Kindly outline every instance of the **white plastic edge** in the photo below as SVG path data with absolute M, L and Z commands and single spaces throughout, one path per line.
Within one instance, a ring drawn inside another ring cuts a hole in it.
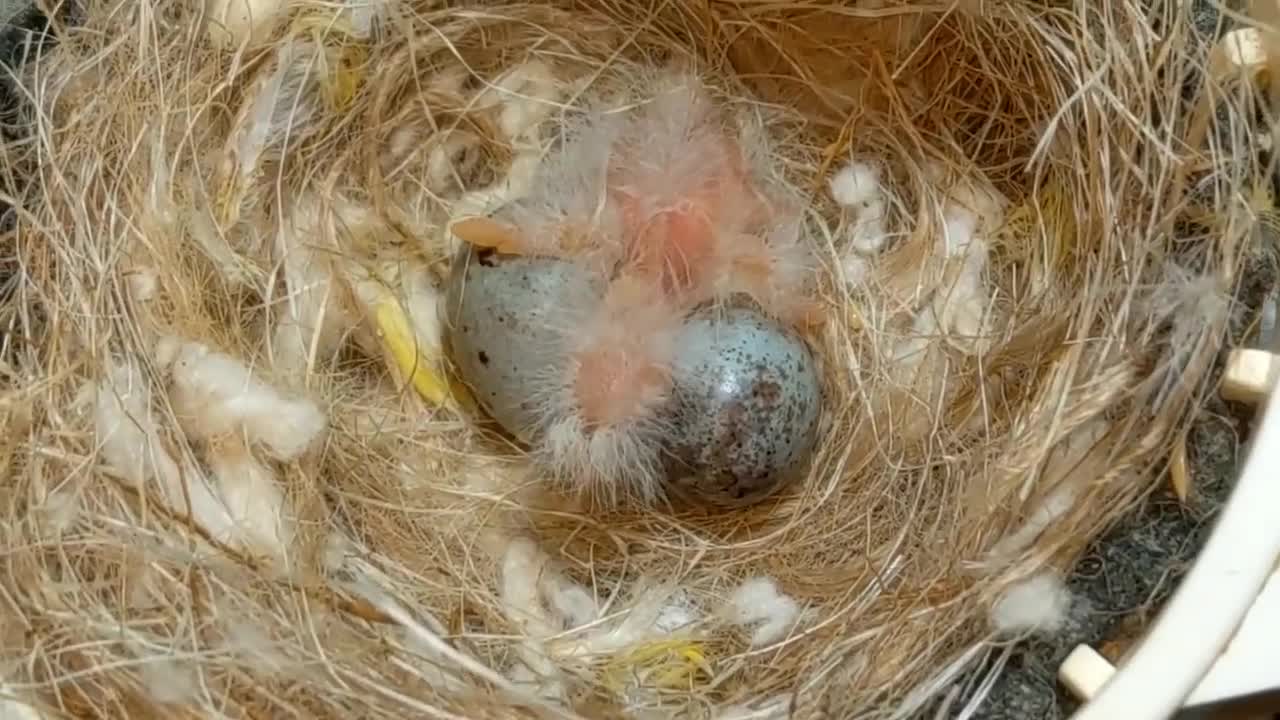
M 1272 690 L 1280 684 L 1280 647 L 1275 642 L 1280 633 L 1280 569 L 1272 573 L 1226 649 L 1185 702 L 1190 705 L 1214 702 Z
M 1244 469 L 1204 548 L 1150 631 L 1115 675 L 1101 689 L 1099 694 L 1073 714 L 1072 720 L 1166 720 L 1181 707 L 1228 644 L 1280 558 L 1280 524 L 1275 517 L 1280 506 L 1280 402 L 1269 402 L 1255 433 Z

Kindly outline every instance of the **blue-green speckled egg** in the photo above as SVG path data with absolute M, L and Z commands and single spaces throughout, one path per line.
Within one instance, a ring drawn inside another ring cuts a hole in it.
M 759 502 L 806 472 L 815 444 L 823 395 L 815 360 L 802 339 L 756 311 L 748 308 L 705 309 L 691 316 L 679 337 L 680 354 L 675 371 L 679 406 L 670 482 L 673 493 L 703 503 L 733 506 Z

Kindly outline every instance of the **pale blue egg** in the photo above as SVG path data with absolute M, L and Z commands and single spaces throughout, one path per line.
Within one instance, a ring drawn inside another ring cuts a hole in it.
M 580 265 L 550 258 L 503 255 L 487 250 L 476 251 L 465 247 L 455 261 L 447 293 L 445 323 L 449 354 L 462 379 L 471 389 L 478 403 L 506 430 L 521 440 L 531 441 L 539 426 L 546 422 L 547 399 L 538 394 L 555 385 L 555 373 L 568 373 L 567 341 L 583 309 L 592 307 L 601 297 L 603 280 L 585 271 Z

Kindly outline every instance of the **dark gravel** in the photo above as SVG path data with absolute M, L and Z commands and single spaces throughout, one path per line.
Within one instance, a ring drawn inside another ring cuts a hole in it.
M 1248 417 L 1215 398 L 1202 412 L 1190 435 L 1189 449 L 1196 496 L 1190 506 L 1184 506 L 1166 490 L 1156 493 L 1139 512 L 1128 518 L 1095 543 L 1067 581 L 1079 607 L 1064 629 L 1052 638 L 1030 640 L 1016 650 L 977 717 L 993 720 L 1056 720 L 1069 717 L 1077 703 L 1057 684 L 1057 668 L 1077 644 L 1085 643 L 1099 649 L 1109 642 L 1122 642 L 1135 636 L 1155 615 L 1190 565 L 1212 528 L 1212 522 L 1234 483 L 1241 455 L 1239 445 Z

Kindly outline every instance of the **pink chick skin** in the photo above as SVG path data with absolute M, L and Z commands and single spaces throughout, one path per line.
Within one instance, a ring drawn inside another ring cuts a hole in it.
M 529 445 L 536 461 L 560 486 L 610 506 L 624 500 L 653 501 L 672 492 L 715 504 L 753 503 L 799 473 L 813 445 L 821 394 L 813 359 L 797 333 L 822 317 L 812 292 L 816 266 L 801 238 L 800 203 L 779 192 L 751 168 L 740 134 L 692 76 L 669 74 L 656 83 L 647 101 L 625 112 L 591 114 L 568 130 L 559 151 L 545 160 L 534 192 L 491 217 L 457 222 L 454 233 L 464 241 L 448 294 L 450 351 L 459 372 L 497 423 Z

